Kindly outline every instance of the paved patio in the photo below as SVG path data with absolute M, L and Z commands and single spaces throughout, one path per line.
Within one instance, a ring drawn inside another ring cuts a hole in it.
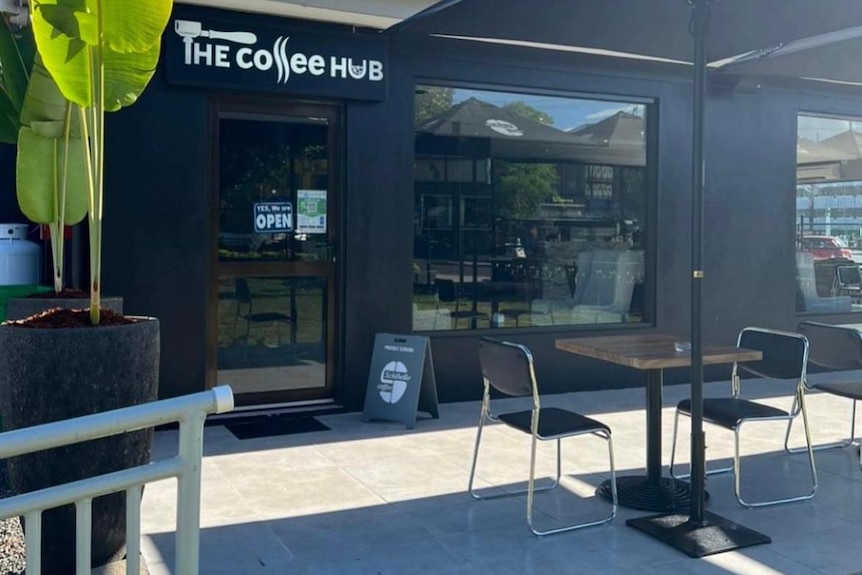
M 741 574 L 848 575 L 862 570 L 862 478 L 856 448 L 816 452 L 820 486 L 814 500 L 755 510 L 742 508 L 734 501 L 731 475 L 709 477 L 707 509 L 771 536 L 771 544 L 694 560 L 625 525 L 625 519 L 646 513 L 622 508 L 610 525 L 542 538 L 533 537 L 526 528 L 524 498 L 472 501 L 466 489 L 480 403 L 441 404 L 439 420 L 421 420 L 413 431 L 398 423 L 361 423 L 359 413 L 318 417 L 332 430 L 239 441 L 223 426 L 206 427 L 202 502 L 201 575 L 296 574 L 421 575 L 494 573 L 498 575 L 561 574 Z M 613 429 L 618 470 L 622 473 L 643 470 L 645 454 L 644 389 L 546 395 L 542 405 L 573 408 L 607 423 Z M 564 441 L 564 484 L 556 493 L 537 494 L 538 522 L 606 513 L 608 504 L 593 497 L 593 490 L 607 475 L 606 449 L 599 439 L 577 438 Z M 743 495 L 806 491 L 806 455 L 786 455 L 782 449 L 784 426 L 780 423 L 760 423 L 743 428 Z M 164 481 L 146 486 L 143 505 L 144 557 L 152 575 L 173 573 L 176 482 Z M 529 438 L 497 424 L 486 430 L 478 470 L 479 486 L 501 485 L 509 490 L 523 485 L 527 473 Z M 814 393 L 808 404 L 815 443 L 837 439 L 848 431 L 850 401 Z M 791 385 L 744 381 L 743 395 L 789 409 Z M 669 462 L 674 405 L 688 394 L 688 385 L 664 389 L 664 462 Z M 707 425 L 708 460 L 726 462 L 732 453 L 732 433 Z M 176 431 L 156 432 L 154 458 L 176 453 Z M 540 444 L 539 471 L 550 476 L 554 466 L 553 443 Z M 688 462 L 688 422 L 684 420 L 679 460 Z M 706 396 L 729 393 L 729 383 L 707 383 Z M 801 418 L 794 427 L 794 445 L 802 445 Z

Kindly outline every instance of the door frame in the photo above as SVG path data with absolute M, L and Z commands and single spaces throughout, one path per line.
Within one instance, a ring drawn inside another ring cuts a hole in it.
M 328 402 L 335 398 L 341 355 L 338 335 L 342 326 L 340 289 L 343 265 L 341 254 L 344 234 L 341 214 L 343 182 L 342 171 L 343 107 L 340 103 L 329 101 L 312 101 L 251 95 L 215 94 L 209 98 L 209 230 L 209 274 L 207 306 L 206 349 L 206 389 L 217 386 L 218 326 L 218 300 L 219 278 L 228 276 L 262 275 L 323 277 L 327 279 L 326 360 L 325 387 L 242 394 L 236 396 L 237 406 L 270 407 L 274 405 Z M 225 114 L 248 114 L 250 119 L 311 117 L 326 118 L 328 129 L 327 141 L 329 174 L 327 206 L 328 238 L 331 249 L 328 273 L 320 274 L 321 262 L 233 262 L 226 265 L 219 261 L 218 246 L 220 191 L 219 163 L 220 143 L 219 139 L 220 119 Z

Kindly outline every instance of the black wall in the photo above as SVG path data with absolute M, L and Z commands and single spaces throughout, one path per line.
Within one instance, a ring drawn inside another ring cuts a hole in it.
M 106 123 L 106 156 L 103 255 L 103 294 L 123 296 L 125 313 L 158 317 L 161 329 L 161 365 L 160 398 L 204 390 L 206 342 L 206 308 L 209 286 L 209 189 L 208 106 L 205 92 L 167 87 L 158 73 L 148 88 L 134 106 L 108 116 Z
M 375 332 L 409 332 L 411 324 L 413 101 L 414 82 L 450 82 L 484 87 L 554 93 L 648 98 L 655 101 L 654 142 L 656 205 L 651 231 L 656 248 L 649 263 L 656 280 L 655 326 L 627 327 L 685 334 L 689 330 L 690 240 L 691 87 L 686 75 L 674 69 L 593 59 L 568 54 L 436 39 L 393 38 L 391 47 L 388 99 L 379 103 L 345 102 L 344 177 L 341 260 L 343 299 L 337 401 L 360 410 Z M 162 325 L 162 397 L 180 394 L 204 388 L 209 225 L 208 91 L 167 86 L 159 73 L 138 104 L 111 117 L 108 124 L 104 293 L 124 295 L 129 312 L 158 316 Z M 748 324 L 787 329 L 795 326 L 794 257 L 796 113 L 801 110 L 862 115 L 862 98 L 744 84 L 731 89 L 716 86 L 711 92 L 707 117 L 707 160 L 704 335 L 710 341 L 733 343 L 738 330 Z M 529 345 L 536 355 L 538 376 L 545 391 L 564 391 L 642 385 L 642 374 L 559 352 L 553 347 L 556 337 L 618 333 L 623 329 L 580 331 L 546 328 L 529 333 L 499 330 L 493 333 Z M 481 390 L 475 334 L 432 336 L 439 395 L 442 401 L 479 398 Z M 706 378 L 728 378 L 730 367 L 707 369 Z M 672 382 L 687 381 L 686 370 L 675 370 L 665 376 Z

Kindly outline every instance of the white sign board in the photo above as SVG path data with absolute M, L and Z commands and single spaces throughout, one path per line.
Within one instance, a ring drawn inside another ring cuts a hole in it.
M 312 234 L 318 233 L 322 234 L 327 232 L 327 190 L 305 190 L 301 189 L 297 191 L 297 232 Z
M 373 419 L 404 422 L 411 430 L 415 425 L 417 410 L 427 413 L 433 418 L 439 418 L 435 378 L 431 353 L 430 340 L 424 336 L 412 336 L 388 334 L 377 334 L 375 339 L 362 421 L 369 421 Z

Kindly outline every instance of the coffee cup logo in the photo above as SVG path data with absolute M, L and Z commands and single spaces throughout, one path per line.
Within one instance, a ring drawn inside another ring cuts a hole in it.
M 393 361 L 386 364 L 381 372 L 380 383 L 377 387 L 380 395 L 384 402 L 391 404 L 396 404 L 403 396 L 406 391 L 408 382 L 412 379 L 406 367 L 402 362 L 397 361 Z
M 485 123 L 487 127 L 496 132 L 506 136 L 515 137 L 519 137 L 524 135 L 524 133 L 519 127 L 512 123 L 504 120 L 494 119 L 488 119 Z

